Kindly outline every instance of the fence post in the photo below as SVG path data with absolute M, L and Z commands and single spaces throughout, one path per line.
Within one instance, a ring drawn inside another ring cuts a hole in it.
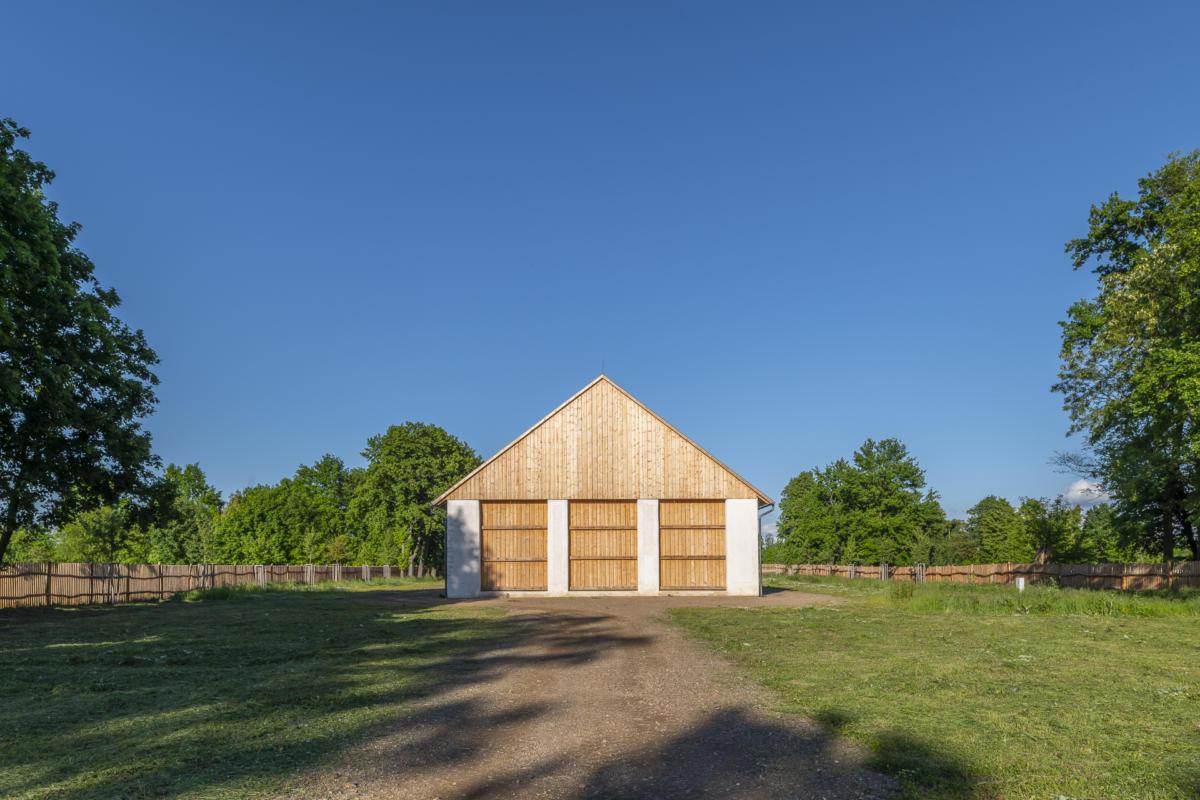
M 386 579 L 390 579 L 391 575 L 390 564 L 384 564 L 383 567 L 383 577 Z
M 888 564 L 884 561 L 880 566 L 880 580 L 888 580 L 889 575 L 888 570 Z
M 52 579 L 54 562 L 45 562 L 46 577 L 45 588 L 45 605 L 47 606 L 51 605 L 52 589 Z

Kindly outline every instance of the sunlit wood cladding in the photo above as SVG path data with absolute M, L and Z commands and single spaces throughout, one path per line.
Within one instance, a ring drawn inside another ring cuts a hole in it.
M 724 589 L 726 580 L 726 551 L 725 506 L 723 501 L 698 501 L 664 500 L 659 503 L 660 585 L 661 589 Z
M 772 501 L 644 407 L 603 375 L 436 501 L 452 499 L 509 500 L 579 499 L 680 498 L 757 498 L 762 505 Z
M 506 590 L 545 590 L 547 586 L 547 505 L 545 501 L 537 502 L 481 502 L 481 589 L 485 591 Z
M 569 588 L 573 590 L 633 590 L 637 588 L 637 520 L 636 503 L 631 501 L 571 501 L 569 507 Z

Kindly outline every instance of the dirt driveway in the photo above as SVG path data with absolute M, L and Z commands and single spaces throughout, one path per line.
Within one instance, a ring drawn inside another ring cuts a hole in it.
M 415 703 L 391 731 L 354 749 L 337 769 L 315 778 L 304 795 L 343 798 L 679 798 L 878 798 L 891 794 L 891 780 L 863 768 L 861 750 L 828 737 L 816 724 L 771 711 L 772 699 L 717 656 L 658 619 L 667 608 L 686 605 L 774 606 L 831 602 L 830 597 L 778 591 L 760 598 L 635 598 L 496 599 L 471 602 L 504 608 L 520 618 L 529 634 L 495 654 L 481 653 L 453 667 L 474 673 L 434 699 Z M 417 593 L 397 593 L 397 602 L 422 602 Z

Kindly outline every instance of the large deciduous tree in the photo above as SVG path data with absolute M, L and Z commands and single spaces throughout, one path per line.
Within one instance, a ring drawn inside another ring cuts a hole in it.
M 426 570 L 441 565 L 444 553 L 445 513 L 429 505 L 436 497 L 480 463 L 474 450 L 436 425 L 408 422 L 390 428 L 383 434 L 371 437 L 363 454 L 368 464 L 351 500 L 351 514 L 364 526 L 366 539 L 364 555 L 374 563 L 407 563 L 409 574 L 424 574 Z
M 1036 552 L 1034 541 L 1028 534 L 1022 517 L 1006 499 L 990 494 L 968 510 L 966 526 L 972 537 L 978 542 L 981 556 L 987 563 L 1014 562 L 1023 563 L 1032 561 Z
M 1088 233 L 1066 245 L 1076 269 L 1091 265 L 1098 279 L 1097 296 L 1073 304 L 1064 323 L 1059 381 L 1053 388 L 1062 394 L 1071 422 L 1070 432 L 1084 434 L 1087 451 L 1068 462 L 1100 481 L 1113 497 L 1119 518 L 1140 529 L 1142 542 L 1157 549 L 1167 561 L 1174 557 L 1177 543 L 1185 544 L 1194 559 L 1200 559 L 1197 516 L 1200 511 L 1200 299 L 1200 150 L 1172 157 L 1162 168 L 1141 180 L 1137 199 L 1124 199 L 1115 194 L 1090 210 Z
M 79 225 L 59 221 L 57 205 L 43 194 L 55 174 L 15 145 L 29 133 L 8 119 L 0 120 L 0 563 L 15 532 L 20 528 L 62 523 L 81 509 L 113 502 L 143 486 L 154 464 L 148 435 L 139 422 L 153 410 L 156 356 L 140 331 L 131 330 L 115 314 L 119 295 L 98 283 L 91 260 L 74 245 Z
M 823 469 L 809 470 L 791 479 L 780 500 L 779 538 L 793 562 L 838 563 L 874 563 L 909 564 L 933 558 L 946 534 L 946 520 L 936 494 L 926 488 L 925 474 L 900 440 L 886 439 L 879 441 L 867 440 L 849 461 L 840 458 Z
M 171 463 L 153 487 L 153 502 L 143 511 L 134 513 L 131 520 L 143 528 L 144 550 L 143 559 L 148 562 L 171 563 L 206 563 L 214 561 L 218 551 L 215 535 L 216 521 L 222 507 L 220 493 L 208 483 L 206 476 L 198 464 L 191 464 L 181 467 Z

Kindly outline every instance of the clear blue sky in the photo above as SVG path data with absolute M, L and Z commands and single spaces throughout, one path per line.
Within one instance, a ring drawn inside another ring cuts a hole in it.
M 200 463 L 225 493 L 250 483 L 274 481 L 330 451 L 355 464 L 367 437 L 405 419 L 437 422 L 488 456 L 605 368 L 612 378 L 775 497 L 794 473 L 850 453 L 865 437 L 902 437 L 956 516 L 985 494 L 1054 496 L 1072 481 L 1047 462 L 1070 445 L 1054 382 L 1060 320 L 1068 303 L 1090 291 L 1092 276 L 1071 271 L 1062 243 L 1084 230 L 1088 206 L 1161 164 L 1168 152 L 1200 146 L 1200 7 L 1194 3 L 860 4 L 853 3 L 476 3 L 5 4 L 0 110 L 35 132 L 29 149 L 59 172 L 52 194 L 84 229 L 80 242 L 162 358 L 159 408 L 149 425 L 164 460 Z

